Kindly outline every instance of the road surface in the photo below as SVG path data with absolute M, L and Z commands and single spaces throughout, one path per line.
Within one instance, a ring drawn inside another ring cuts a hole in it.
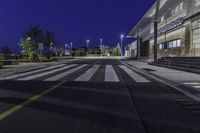
M 123 64 L 119 60 L 109 59 L 83 59 L 38 69 L 6 77 L 6 79 L 0 81 L 0 133 L 200 133 L 200 118 L 197 114 L 200 110 L 199 103 L 168 87 L 144 75 L 139 74 L 130 68 Z

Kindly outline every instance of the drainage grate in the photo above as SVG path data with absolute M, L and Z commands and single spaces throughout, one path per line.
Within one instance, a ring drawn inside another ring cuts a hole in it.
M 143 70 L 148 71 L 157 71 L 152 69 L 147 68 L 143 68 Z

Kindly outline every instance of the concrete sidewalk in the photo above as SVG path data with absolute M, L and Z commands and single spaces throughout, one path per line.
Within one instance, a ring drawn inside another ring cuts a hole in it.
M 124 60 L 123 62 L 133 67 L 157 78 L 163 80 L 176 87 L 178 87 L 200 98 L 200 74 L 197 74 L 183 71 L 171 69 L 166 68 L 162 67 L 158 67 L 156 66 L 150 65 L 146 62 L 130 60 Z M 200 99 L 199 100 L 200 102 Z

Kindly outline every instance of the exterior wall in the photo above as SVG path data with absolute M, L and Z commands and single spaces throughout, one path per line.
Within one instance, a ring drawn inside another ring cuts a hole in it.
M 180 28 L 171 32 L 169 32 L 165 34 L 160 35 L 158 38 L 158 44 L 163 44 L 167 45 L 167 48 L 159 49 L 158 47 L 158 58 L 169 56 L 174 56 L 178 57 L 183 56 L 189 56 L 189 53 L 186 51 L 185 50 L 186 45 L 185 40 L 186 33 L 186 29 L 187 28 L 183 27 L 181 28 Z M 180 47 L 173 48 L 169 48 L 169 46 L 165 43 L 175 40 L 177 40 L 180 39 L 181 45 Z M 151 53 L 150 57 L 153 58 L 153 51 L 154 41 L 152 38 L 150 41 L 150 55 Z
M 199 16 L 192 19 L 191 22 L 191 37 L 192 35 L 191 42 L 191 55 L 194 56 L 200 56 L 200 14 Z
M 195 56 L 200 56 L 200 48 L 195 47 L 193 41 L 193 37 L 192 30 L 197 27 L 192 27 L 192 22 L 197 19 L 200 18 L 200 14 L 198 17 L 188 20 L 190 21 L 186 21 L 182 24 L 182 28 L 175 28 L 172 30 L 162 33 L 158 36 L 158 45 L 162 43 L 166 43 L 173 40 L 180 39 L 181 43 L 181 46 L 177 48 L 173 48 L 161 49 L 161 51 L 158 47 L 158 58 L 170 56 L 182 57 Z M 180 18 L 185 18 L 199 12 L 200 10 L 200 5 L 196 6 L 195 4 L 195 0 L 187 1 L 189 0 L 182 0 L 184 3 L 183 8 L 184 6 L 183 11 L 180 12 L 173 16 L 168 17 L 166 20 L 160 23 L 159 22 L 158 29 L 164 28 L 165 26 L 169 25 Z M 153 52 L 154 41 L 152 37 L 150 40 L 149 54 L 150 52 L 150 58 L 153 58 L 154 55 Z M 200 42 L 200 19 L 199 21 L 199 44 Z M 151 25 L 151 33 L 153 33 L 153 28 Z M 159 15 L 162 16 L 162 14 Z M 199 1 L 200 1 L 200 0 L 196 0 Z
M 160 22 L 158 25 L 158 58 L 162 57 L 171 56 L 183 57 L 194 56 L 199 56 L 200 58 L 200 0 L 165 0 L 165 1 L 160 9 L 159 18 Z M 151 22 L 143 29 L 139 29 L 140 33 L 139 34 L 143 39 L 144 41 L 148 41 L 149 43 L 149 47 L 147 47 L 149 50 L 149 58 L 153 59 L 154 55 L 153 49 L 154 45 L 153 32 L 154 34 L 154 26 L 152 21 Z M 179 42 L 179 46 L 177 47 L 169 47 L 168 45 L 175 41 Z M 174 14 L 173 15 L 172 10 L 177 9 L 178 5 L 180 10 Z M 161 43 L 163 46 L 163 48 L 160 48 Z M 143 18 L 147 17 L 148 19 L 148 16 L 144 16 Z M 155 16 L 151 16 L 153 21 L 153 17 Z M 181 5 L 182 1 L 184 3 Z M 154 9 L 149 9 L 152 10 L 156 10 Z M 143 25 L 143 23 L 140 24 Z M 138 27 L 140 27 L 139 24 Z M 146 29 L 149 28 L 148 30 Z
M 128 57 L 136 57 L 137 55 L 137 41 L 135 41 L 130 44 L 126 46 L 125 51 L 125 56 Z

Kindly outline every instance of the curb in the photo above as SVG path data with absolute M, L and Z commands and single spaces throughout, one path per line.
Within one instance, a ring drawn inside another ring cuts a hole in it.
M 157 75 L 155 77 L 154 75 L 146 72 L 140 69 L 138 69 L 138 68 L 126 63 L 122 61 L 120 61 L 121 63 L 127 66 L 132 68 L 132 69 L 140 74 L 142 74 L 159 82 L 166 85 L 167 86 L 172 88 L 182 93 L 186 96 L 191 98 L 196 101 L 200 103 L 200 93 L 194 94 L 183 89 L 179 87 L 176 86 L 181 84 L 179 84 L 175 85 L 175 84 L 167 82 L 168 79 L 166 79 L 166 81 L 163 79 L 164 78 Z

